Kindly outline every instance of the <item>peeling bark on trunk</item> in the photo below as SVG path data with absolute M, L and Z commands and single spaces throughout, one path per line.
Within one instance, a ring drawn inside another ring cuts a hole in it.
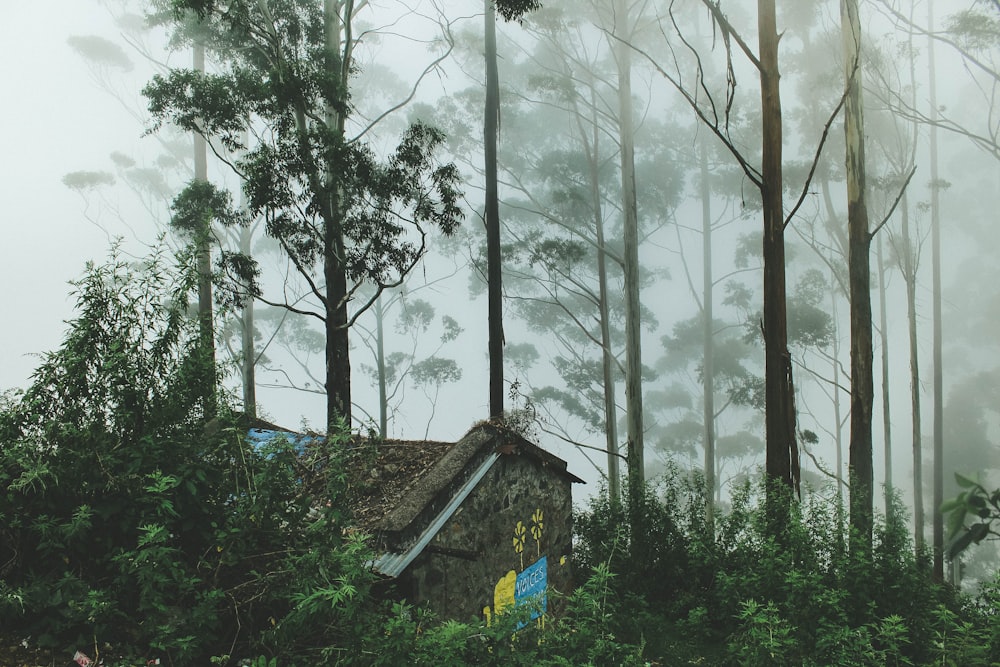
M 873 407 L 873 351 L 870 282 L 870 249 L 871 239 L 866 202 L 865 150 L 861 86 L 861 30 L 856 0 L 841 0 L 841 11 L 847 93 L 845 105 L 846 172 L 848 199 L 848 215 L 849 277 L 851 337 L 851 428 L 849 449 L 850 495 L 850 523 L 862 540 L 862 548 L 870 552 L 873 525 L 872 411 Z

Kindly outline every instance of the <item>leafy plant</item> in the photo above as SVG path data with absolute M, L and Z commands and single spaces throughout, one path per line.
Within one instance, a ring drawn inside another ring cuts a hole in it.
M 191 258 L 158 251 L 138 263 L 124 261 L 115 250 L 106 265 L 91 265 L 76 284 L 77 314 L 60 349 L 45 355 L 29 389 L 6 395 L 0 405 L 0 559 L 4 567 L 0 601 L 0 628 L 53 647 L 98 641 L 131 646 L 137 651 L 192 665 L 238 648 L 248 653 L 269 641 L 290 651 L 315 641 L 303 627 L 318 620 L 333 626 L 366 598 L 368 551 L 359 539 L 345 540 L 344 479 L 338 464 L 344 438 L 335 434 L 301 456 L 289 442 L 275 442 L 259 452 L 244 439 L 245 428 L 221 400 L 218 416 L 209 419 L 202 406 L 205 369 L 195 321 L 187 317 L 187 300 L 195 282 Z
M 996 489 L 991 492 L 971 478 L 955 472 L 955 478 L 960 488 L 964 489 L 954 498 L 944 502 L 941 508 L 941 512 L 948 515 L 948 538 L 947 553 L 949 558 L 953 559 L 973 544 L 978 544 L 991 535 L 1000 539 L 1000 531 L 995 526 L 1000 520 L 1000 489 Z M 966 525 L 967 519 L 973 519 L 973 523 Z
M 772 601 L 762 605 L 752 599 L 740 603 L 741 608 L 737 617 L 741 628 L 730 645 L 730 650 L 739 664 L 751 667 L 774 665 L 789 665 L 797 663 L 798 647 L 794 638 L 794 627 L 782 617 Z

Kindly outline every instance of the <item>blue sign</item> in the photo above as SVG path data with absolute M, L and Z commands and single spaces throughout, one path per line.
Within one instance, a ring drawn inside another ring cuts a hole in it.
M 519 605 L 527 603 L 535 604 L 536 608 L 532 610 L 530 619 L 535 619 L 542 615 L 547 609 L 546 589 L 547 585 L 547 558 L 544 556 L 517 575 L 515 585 L 515 604 Z

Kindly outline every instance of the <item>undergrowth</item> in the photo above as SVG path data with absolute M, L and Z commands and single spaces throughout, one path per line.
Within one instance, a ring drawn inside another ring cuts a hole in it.
M 190 257 L 171 267 L 161 255 L 138 264 L 117 259 L 90 270 L 77 285 L 78 313 L 61 348 L 45 356 L 28 390 L 0 396 L 0 631 L 8 642 L 48 647 L 63 657 L 84 646 L 103 654 L 106 667 L 140 664 L 156 656 L 166 665 L 252 665 L 258 667 L 337 665 L 683 665 L 991 665 L 1000 662 L 1000 578 L 972 600 L 932 583 L 927 556 L 913 554 L 900 509 L 876 527 L 872 550 L 856 548 L 837 499 L 818 492 L 785 504 L 789 513 L 780 523 L 764 512 L 761 489 L 749 485 L 739 490 L 711 525 L 705 524 L 703 484 L 675 472 L 622 506 L 599 496 L 576 516 L 575 568 L 579 585 L 554 607 L 563 611 L 532 622 L 525 606 L 492 619 L 442 619 L 404 601 L 382 602 L 373 594 L 372 553 L 364 536 L 354 532 L 347 506 L 348 479 L 343 458 L 347 433 L 316 440 L 304 453 L 279 438 L 258 449 L 245 440 L 246 424 L 228 409 L 225 397 L 205 397 L 208 370 L 186 302 L 195 281 Z

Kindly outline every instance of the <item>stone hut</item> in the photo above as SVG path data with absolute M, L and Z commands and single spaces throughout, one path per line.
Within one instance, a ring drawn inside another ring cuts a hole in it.
M 569 561 L 572 543 L 572 484 L 583 481 L 567 471 L 567 463 L 511 431 L 486 422 L 473 428 L 459 442 L 446 447 L 426 471 L 412 478 L 404 490 L 386 506 L 384 514 L 366 526 L 375 536 L 379 555 L 373 565 L 375 571 L 394 581 L 397 594 L 417 604 L 426 603 L 441 616 L 462 619 L 492 611 L 542 593 L 547 586 L 567 593 L 572 582 Z
M 372 536 L 377 555 L 371 566 L 384 580 L 386 594 L 431 607 L 440 617 L 464 620 L 532 600 L 544 604 L 546 590 L 570 591 L 572 580 L 569 557 L 572 545 L 572 484 L 583 481 L 567 470 L 567 463 L 510 430 L 489 422 L 479 423 L 456 443 L 390 440 L 354 445 L 350 473 L 353 512 L 359 525 Z

